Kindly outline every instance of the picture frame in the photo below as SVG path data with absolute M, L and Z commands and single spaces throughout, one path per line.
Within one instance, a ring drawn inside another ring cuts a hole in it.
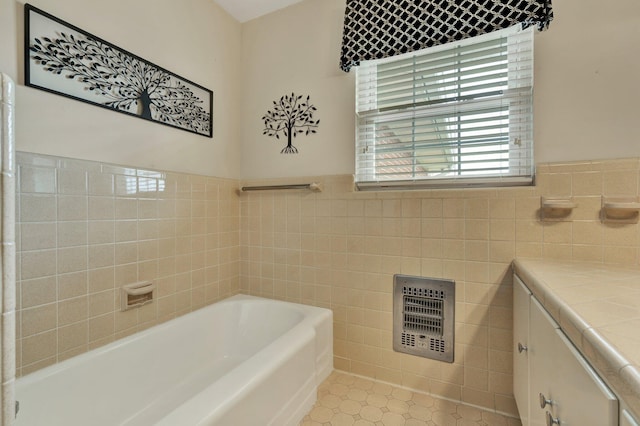
M 25 4 L 25 50 L 24 54 L 25 72 L 25 85 L 90 104 L 211 138 L 213 137 L 213 91 L 167 70 L 108 42 L 29 4 Z

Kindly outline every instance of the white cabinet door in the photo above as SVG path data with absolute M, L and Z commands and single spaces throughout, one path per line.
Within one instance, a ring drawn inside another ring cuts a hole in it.
M 557 359 L 556 348 L 558 344 L 556 333 L 558 326 L 537 301 L 532 296 L 530 304 L 529 343 L 528 348 L 530 383 L 529 398 L 530 426 L 546 426 L 546 419 L 545 414 L 549 407 L 541 408 L 539 395 L 542 393 L 546 399 L 558 399 L 554 385 L 554 381 L 561 377 L 562 371 Z
M 514 395 L 523 426 L 529 426 L 529 385 L 530 387 L 528 356 L 529 334 L 529 306 L 531 294 L 519 278 L 514 276 L 513 307 L 513 315 L 514 327 L 513 340 L 514 344 L 513 349 L 513 373 Z
M 531 384 L 530 393 L 530 426 L 540 426 L 547 425 L 547 418 L 550 414 L 561 426 L 584 425 L 613 426 L 618 425 L 618 400 L 587 363 L 540 304 L 532 297 L 530 305 L 530 336 L 529 355 Z M 541 409 L 541 394 L 551 402 Z

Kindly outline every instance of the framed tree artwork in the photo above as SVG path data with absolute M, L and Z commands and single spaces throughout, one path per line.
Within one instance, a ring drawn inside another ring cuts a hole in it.
M 26 3 L 25 8 L 25 85 L 122 113 L 212 138 L 213 132 L 212 112 L 213 108 L 213 92 L 206 88 L 139 57 Z
M 280 97 L 279 101 L 273 101 L 272 109 L 267 111 L 263 117 L 261 118 L 264 124 L 263 134 L 280 140 L 280 134 L 287 137 L 287 144 L 281 151 L 282 154 L 297 154 L 298 150 L 292 143 L 293 139 L 302 134 L 307 135 L 316 133 L 320 122 L 313 117 L 318 108 L 310 103 L 310 95 L 305 98 L 301 95 L 296 96 L 292 91 L 290 96 L 286 94 Z

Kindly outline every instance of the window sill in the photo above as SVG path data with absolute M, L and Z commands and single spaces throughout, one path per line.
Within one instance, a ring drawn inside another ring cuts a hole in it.
M 475 178 L 432 179 L 428 180 L 379 181 L 355 182 L 355 187 L 357 191 L 396 191 L 419 190 L 442 189 L 492 188 L 501 187 L 528 186 L 534 185 L 534 177 L 509 177 L 487 178 Z

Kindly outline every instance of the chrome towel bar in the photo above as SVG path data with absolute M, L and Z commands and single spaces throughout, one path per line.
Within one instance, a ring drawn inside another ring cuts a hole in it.
M 277 185 L 255 186 L 244 186 L 241 188 L 241 192 L 252 191 L 272 190 L 295 189 L 307 189 L 316 192 L 322 191 L 322 188 L 320 184 L 313 182 L 308 184 L 295 184 Z

